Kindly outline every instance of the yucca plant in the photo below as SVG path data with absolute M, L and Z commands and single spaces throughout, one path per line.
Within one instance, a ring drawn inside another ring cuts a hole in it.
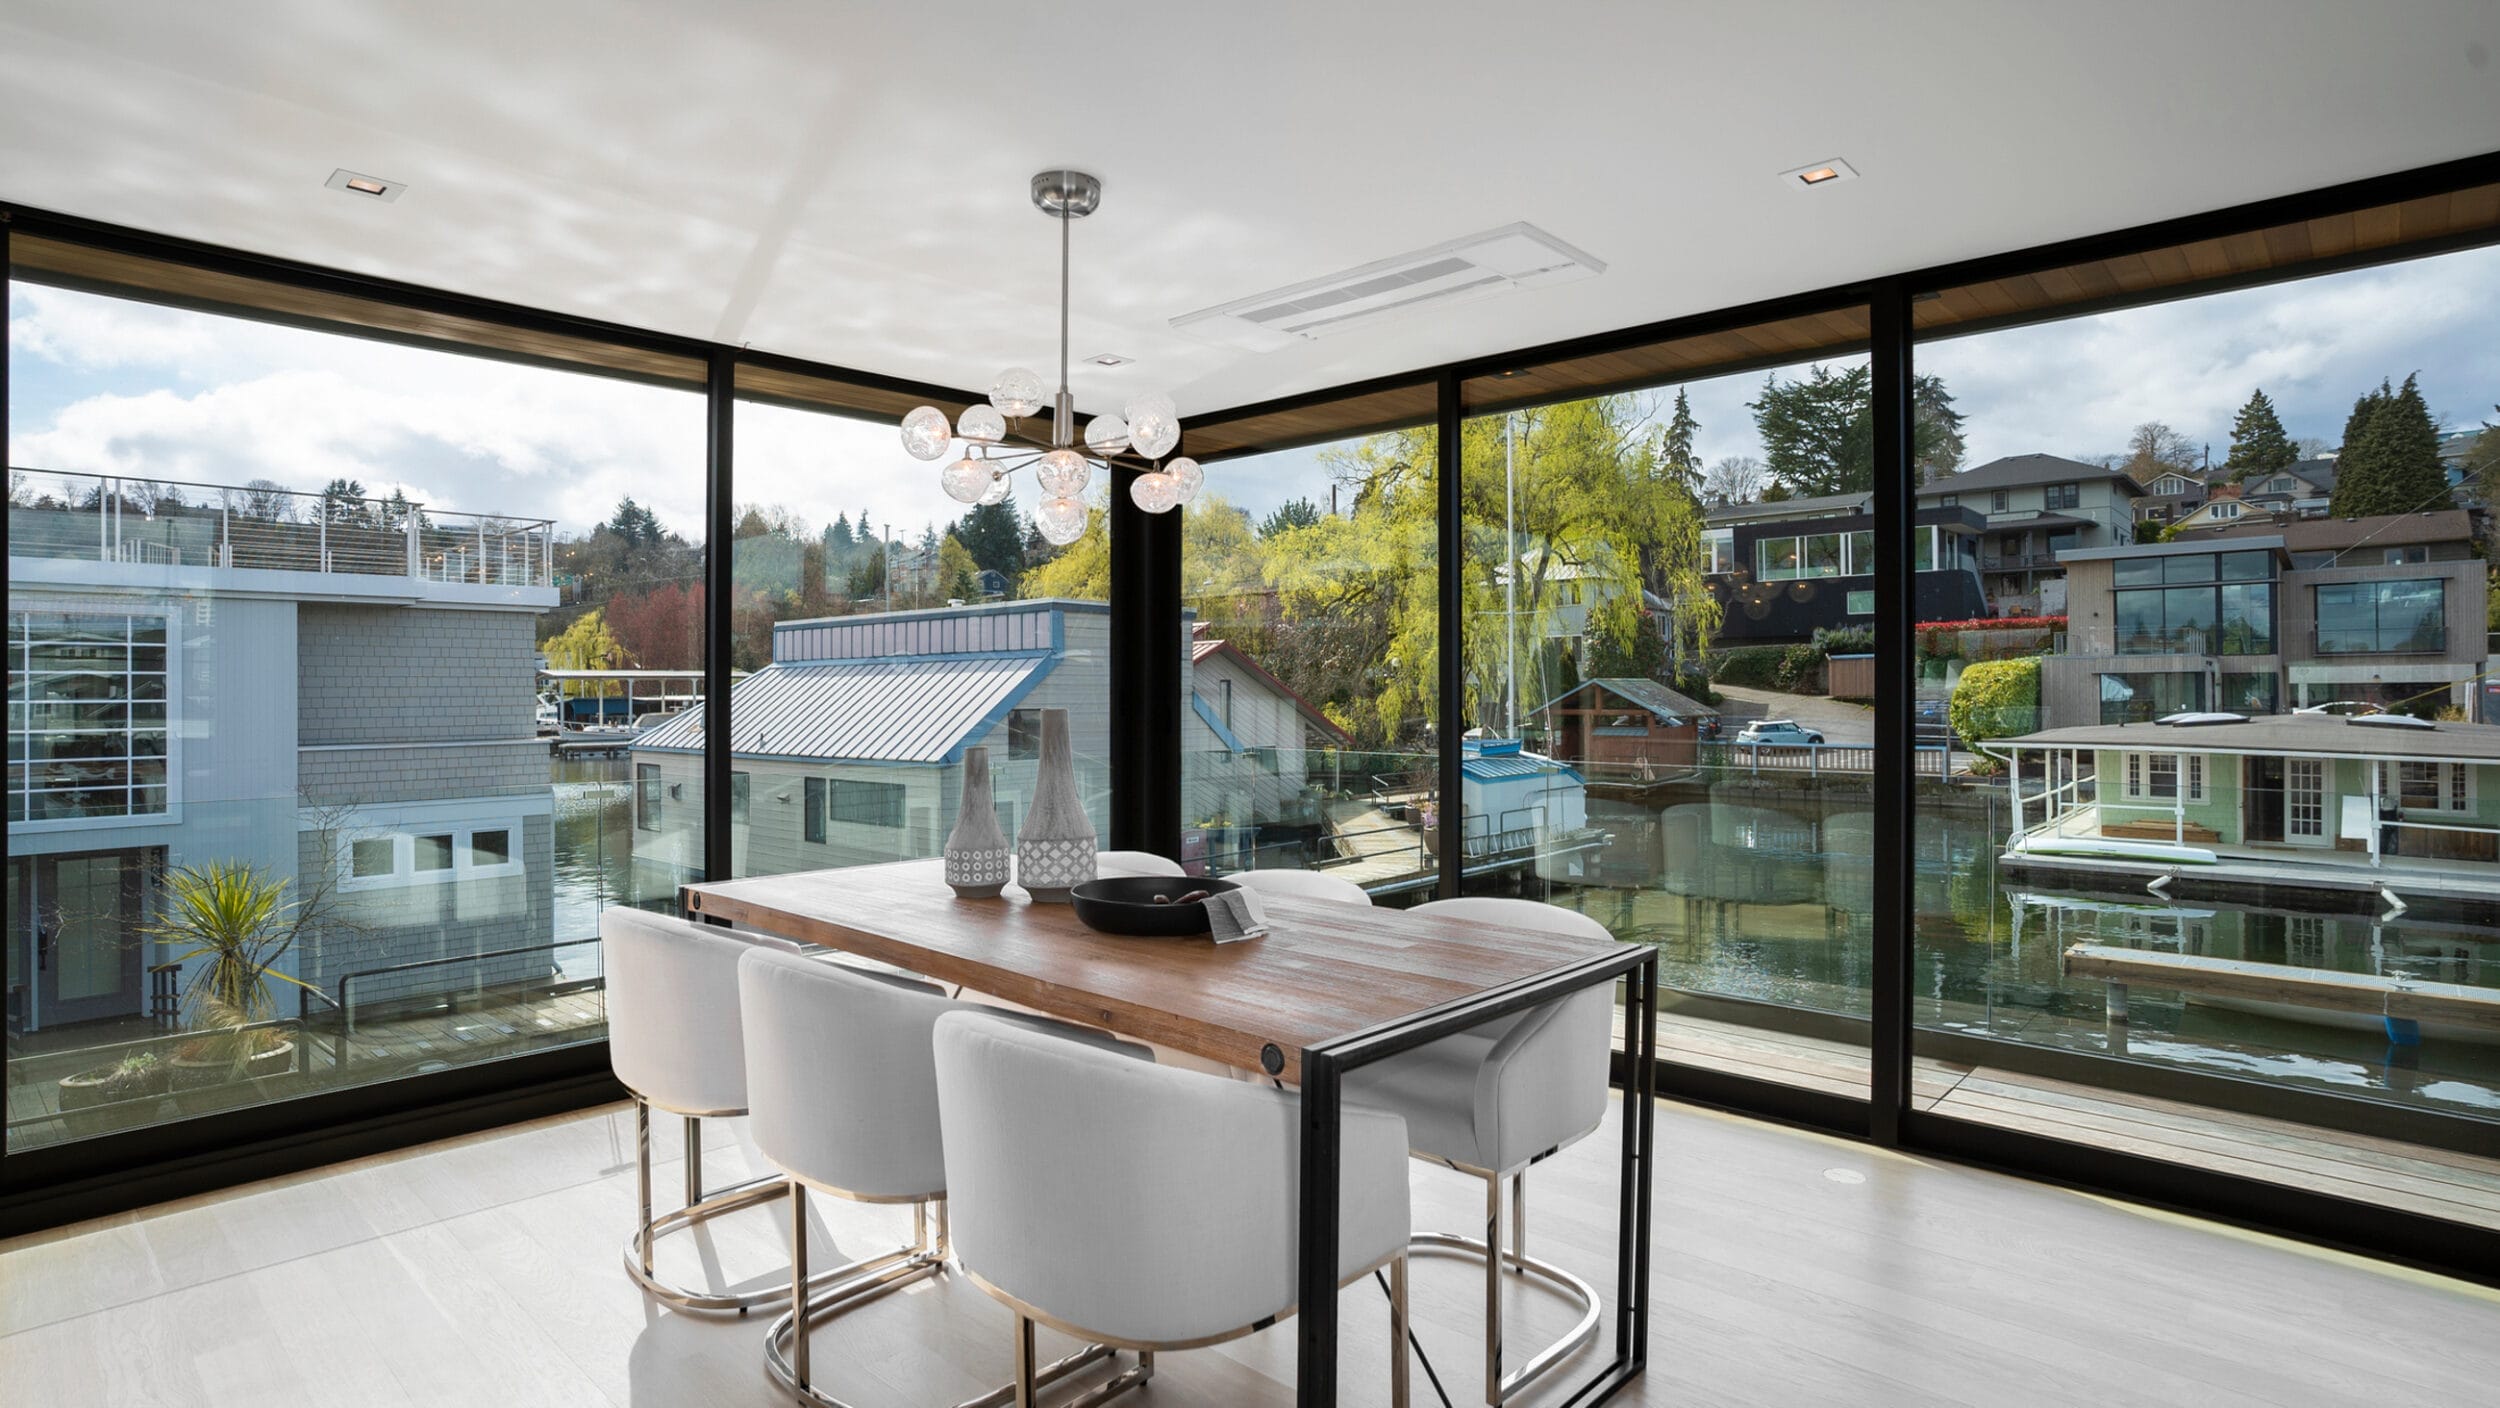
M 310 984 L 271 969 L 293 944 L 301 928 L 297 905 L 285 897 L 289 881 L 240 863 L 212 862 L 204 866 L 175 868 L 164 877 L 157 916 L 139 927 L 143 933 L 182 948 L 175 960 L 187 965 L 205 959 L 189 976 L 184 995 L 188 1026 L 200 1032 L 227 1032 L 272 1018 L 276 1006 L 264 980 L 274 979 L 313 991 Z M 273 1043 L 264 1039 L 232 1041 L 232 1055 L 237 1068 Z

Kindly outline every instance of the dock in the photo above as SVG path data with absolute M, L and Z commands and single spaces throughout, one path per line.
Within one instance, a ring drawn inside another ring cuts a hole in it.
M 2113 1015 L 2124 1014 L 2126 989 L 2137 986 L 2289 1008 L 2429 1024 L 2500 1042 L 2500 990 L 2390 975 L 2359 973 L 2077 942 L 2061 954 L 2061 968 L 2069 977 L 2103 979 L 2111 985 Z

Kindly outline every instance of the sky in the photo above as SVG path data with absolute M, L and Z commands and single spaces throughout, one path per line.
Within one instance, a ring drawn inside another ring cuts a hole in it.
M 227 484 L 267 478 L 308 492 L 345 476 L 379 497 L 397 488 L 434 509 L 554 519 L 565 532 L 585 532 L 629 493 L 679 533 L 698 535 L 704 494 L 702 404 L 695 394 L 17 283 L 9 301 L 9 449 L 12 467 Z M 2418 370 L 2427 402 L 2449 427 L 2500 418 L 2500 246 L 2292 283 L 1921 344 L 1916 369 L 1942 376 L 1966 418 L 1967 466 L 2030 451 L 2084 458 L 2121 451 L 2135 424 L 2160 419 L 2222 459 L 2233 412 L 2262 384 L 2292 435 L 2334 442 L 2356 396 Z M 813 526 L 864 514 L 913 534 L 961 513 L 936 487 L 939 465 L 910 459 L 891 425 L 742 403 L 736 429 L 738 502 L 783 505 Z M 1328 477 L 1316 448 L 1248 458 L 1210 467 L 1209 488 L 1258 517 L 1291 497 L 1327 502 Z M 1702 460 L 1762 453 L 1746 403 L 1761 391 L 1762 372 L 1689 384 Z

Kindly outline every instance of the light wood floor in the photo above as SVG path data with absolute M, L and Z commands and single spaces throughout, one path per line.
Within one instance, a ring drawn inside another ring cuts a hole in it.
M 1619 1402 L 1651 1404 L 2242 1405 L 2487 1405 L 2500 1374 L 2500 1294 L 2004 1177 L 1671 1105 L 1661 1107 L 1651 1369 Z M 614 1106 L 391 1155 L 0 1244 L 0 1400 L 14 1404 L 481 1405 L 768 1405 L 782 1402 L 759 1367 L 762 1320 L 701 1319 L 655 1310 L 622 1275 L 618 1248 L 632 1215 L 631 1113 Z M 959 1277 L 880 1301 L 819 1331 L 816 1364 L 861 1408 L 955 1402 L 1006 1376 L 1005 1313 Z M 1610 1286 L 1613 1129 L 1541 1167 L 1532 1185 L 1530 1232 L 1542 1253 Z M 1165 1355 L 1139 1406 L 1290 1404 L 1291 1323 L 1218 1349 Z M 1419 1263 L 1415 1310 L 1425 1347 L 1461 1405 L 1475 1380 L 1478 1283 L 1461 1263 Z M 785 1257 L 784 1217 L 762 1208 L 673 1253 L 663 1268 L 726 1285 L 768 1280 Z M 1385 1307 L 1359 1287 L 1343 1303 L 1347 1403 L 1386 1401 Z M 857 1255 L 903 1233 L 908 1215 L 817 1200 L 817 1256 Z M 1418 1221 L 1462 1227 L 1481 1207 L 1466 1180 L 1417 1167 Z M 707 1124 L 707 1160 L 725 1178 L 750 1166 L 736 1122 Z M 680 1183 L 673 1122 L 666 1122 L 659 1187 Z M 1527 1333 L 1553 1328 L 1554 1306 L 1526 1300 Z

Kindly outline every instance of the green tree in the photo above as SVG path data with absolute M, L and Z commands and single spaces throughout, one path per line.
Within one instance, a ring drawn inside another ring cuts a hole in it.
M 577 617 L 565 630 L 546 641 L 542 648 L 552 669 L 597 670 L 619 668 L 624 662 L 624 651 L 605 621 L 602 610 L 594 608 Z
M 618 537 L 629 547 L 648 547 L 660 544 L 666 535 L 651 510 L 639 504 L 630 495 L 622 498 L 610 519 L 603 527 Z
M 949 600 L 972 602 L 980 601 L 981 593 L 976 576 L 980 569 L 969 549 L 951 532 L 941 540 L 937 556 L 938 574 L 942 595 Z
M 1695 440 L 1699 429 L 1697 419 L 1692 415 L 1685 389 L 1678 388 L 1671 418 L 1663 434 L 1657 457 L 1659 469 L 1682 484 L 1687 492 L 1698 496 L 1702 484 L 1702 469 L 1695 457 Z
M 999 571 L 1012 582 L 1025 568 L 1022 526 L 1016 510 L 1003 500 L 996 504 L 979 504 L 967 511 L 950 530 L 953 536 L 960 539 L 980 569 Z
M 2233 483 L 2294 464 L 2299 457 L 2298 448 L 2286 433 L 2268 396 L 2258 387 L 2236 415 L 2231 432 L 2231 445 L 2225 464 Z
M 323 489 L 320 502 L 321 520 L 335 526 L 366 526 L 373 522 L 372 506 L 365 501 L 365 489 L 361 482 L 346 478 L 334 478 Z
M 824 530 L 823 541 L 830 553 L 837 555 L 846 551 L 853 545 L 853 534 L 847 513 L 838 513 L 835 521 Z
M 1800 379 L 1784 382 L 1771 373 L 1759 398 L 1747 404 L 1754 411 L 1770 477 L 1795 497 L 1864 492 L 1873 487 L 1873 447 L 1870 368 L 1862 364 L 1836 372 L 1817 363 Z M 1913 380 L 1913 469 L 1918 483 L 1932 482 L 1956 471 L 1964 454 L 1963 418 L 1941 378 L 1925 374 Z
M 1263 539 L 1274 538 L 1292 529 L 1312 526 L 1318 522 L 1323 514 L 1309 498 L 1297 497 L 1280 505 L 1267 516 L 1258 527 L 1258 536 Z
M 2455 507 L 2438 448 L 2438 427 L 2418 389 L 2417 375 L 2410 375 L 2400 389 L 2386 383 L 2356 403 L 2337 462 L 2337 481 L 2330 500 L 2329 512 L 2338 518 L 2395 515 Z
M 1967 743 L 2028 734 L 2038 728 L 2041 672 L 2038 657 L 2011 660 L 1973 662 L 1964 667 L 1948 703 L 1948 721 L 1957 736 Z

